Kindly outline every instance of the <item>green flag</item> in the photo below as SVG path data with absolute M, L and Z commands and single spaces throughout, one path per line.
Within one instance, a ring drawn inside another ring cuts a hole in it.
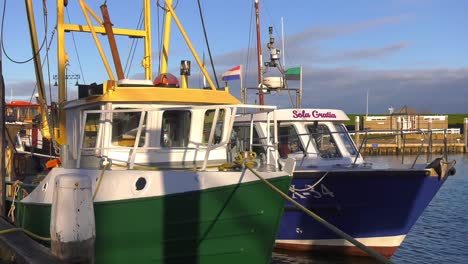
M 301 68 L 299 67 L 293 67 L 295 68 L 290 68 L 286 70 L 285 75 L 286 80 L 300 80 L 301 70 Z

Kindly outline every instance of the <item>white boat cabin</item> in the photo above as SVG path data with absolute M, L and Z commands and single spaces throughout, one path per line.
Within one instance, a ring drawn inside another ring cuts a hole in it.
M 307 168 L 312 168 L 318 166 L 348 166 L 354 164 L 361 164 L 364 162 L 346 128 L 343 122 L 349 120 L 348 116 L 341 110 L 329 109 L 283 109 L 279 110 L 275 110 L 275 121 L 271 120 L 267 120 L 265 113 L 255 113 L 251 123 L 249 115 L 241 116 L 237 117 L 234 126 L 234 132 L 237 136 L 236 145 L 243 149 L 250 149 L 260 155 L 266 155 L 264 146 L 267 144 L 267 138 L 271 138 L 274 134 L 272 122 L 277 122 L 278 152 L 281 160 L 291 157 L 297 160 L 297 166 Z
M 76 167 L 96 167 L 103 158 L 110 159 L 114 165 L 120 164 L 127 168 L 140 165 L 155 166 L 162 168 L 191 168 L 210 165 L 218 165 L 226 162 L 227 156 L 226 146 L 229 142 L 232 126 L 237 109 L 237 105 L 215 105 L 193 106 L 143 103 L 113 103 L 98 101 L 94 103 L 81 103 L 77 102 L 66 105 L 68 154 Z

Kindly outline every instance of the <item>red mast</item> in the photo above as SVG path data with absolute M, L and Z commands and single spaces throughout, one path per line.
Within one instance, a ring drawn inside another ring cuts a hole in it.
M 257 56 L 258 76 L 258 80 L 259 88 L 258 92 L 259 96 L 259 105 L 264 105 L 264 96 L 262 88 L 263 88 L 262 81 L 263 77 L 262 66 L 262 53 L 261 48 L 260 29 L 259 8 L 259 0 L 255 0 L 256 23 L 257 43 Z

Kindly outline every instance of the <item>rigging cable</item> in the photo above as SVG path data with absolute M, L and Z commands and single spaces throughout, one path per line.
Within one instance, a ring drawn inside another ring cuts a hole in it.
M 137 44 L 138 46 L 138 40 L 140 39 L 133 38 L 131 42 L 131 44 L 129 50 L 127 54 L 127 58 L 126 63 L 124 69 L 125 74 L 127 77 L 129 76 L 132 64 L 135 55 Z M 139 31 L 142 28 L 143 24 L 143 8 L 142 10 L 136 27 Z
M 218 81 L 218 77 L 217 77 L 213 61 L 209 44 L 207 36 L 207 34 L 204 22 L 202 11 L 201 7 L 200 0 L 197 0 L 199 11 L 201 21 L 204 35 L 208 53 L 212 67 L 213 73 L 215 78 L 216 84 L 218 88 L 220 87 Z
M 71 32 L 72 40 L 73 40 L 74 48 L 76 53 L 77 59 L 79 66 L 82 78 L 83 78 L 83 83 L 86 83 L 85 78 L 84 71 L 83 73 L 82 65 L 80 59 L 80 58 L 77 47 L 75 39 L 74 34 L 75 33 Z M 70 16 L 68 11 L 68 7 L 66 7 L 67 18 L 70 24 L 71 22 Z
M 254 15 L 254 7 L 255 6 L 251 5 L 251 11 L 249 27 L 249 34 L 248 39 L 246 65 L 244 75 L 244 80 L 247 80 L 247 73 L 249 72 L 250 62 L 250 53 L 251 49 L 250 48 L 252 36 L 253 17 Z M 245 103 L 247 103 L 247 89 L 244 88 L 244 91 Z
M 295 104 L 292 97 L 291 91 L 288 87 L 288 83 L 285 77 L 285 71 L 281 63 L 277 63 L 276 67 L 283 77 L 284 87 L 286 87 L 286 90 L 288 94 L 289 100 L 291 104 L 291 107 L 295 107 L 297 108 L 301 106 L 295 106 Z M 266 5 L 262 5 L 262 9 L 263 7 L 265 11 L 271 22 L 272 21 L 274 21 L 273 17 L 271 14 L 271 13 Z M 273 23 L 273 28 L 275 29 L 277 28 L 275 24 Z M 282 90 L 278 89 L 278 93 Z M 278 39 L 278 37 L 276 34 L 276 38 Z M 284 51 L 282 51 L 283 53 L 283 57 L 284 55 Z M 276 32 L 277 32 L 277 30 L 273 31 Z M 267 71 L 266 69 L 265 72 Z
M 47 10 L 45 5 L 45 1 L 43 1 L 44 23 L 44 30 L 45 34 L 41 45 L 38 51 L 30 58 L 26 60 L 22 61 L 16 60 L 10 57 L 6 51 L 5 46 L 3 42 L 4 26 L 5 13 L 7 0 L 4 0 L 3 10 L 2 15 L 1 30 L 0 35 L 1 33 L 1 38 L 0 36 L 1 42 L 2 50 L 6 57 L 12 62 L 18 64 L 23 64 L 27 63 L 31 61 L 37 57 L 44 46 L 45 42 L 46 42 L 47 24 Z
M 158 57 L 159 61 L 161 61 L 162 52 L 163 48 L 163 38 L 160 36 L 164 34 L 164 29 L 161 33 L 160 30 L 160 28 L 164 28 L 160 26 L 159 19 L 159 9 L 158 10 L 157 14 L 158 18 L 158 41 L 159 46 Z M 163 18 L 162 16 L 163 22 L 165 19 L 166 13 L 170 11 L 164 7 L 160 4 L 160 0 L 158 0 L 156 1 L 157 7 L 158 7 L 163 10 L 165 11 L 164 14 Z M 174 11 L 176 9 L 179 3 L 179 0 L 177 0 L 176 4 L 173 7 Z M 158 73 L 160 73 L 161 69 L 161 63 L 159 63 L 158 66 Z
M 159 62 L 161 61 L 162 47 L 162 40 L 161 36 L 162 34 L 161 30 L 160 15 L 160 10 L 158 7 L 157 12 L 157 21 L 158 35 L 157 33 L 158 39 L 158 48 L 159 46 L 158 53 L 158 60 Z M 158 63 L 158 75 L 160 72 L 161 64 L 162 63 Z M 159 4 L 159 0 L 157 2 L 157 6 L 160 7 Z M 164 19 L 164 17 L 161 18 Z

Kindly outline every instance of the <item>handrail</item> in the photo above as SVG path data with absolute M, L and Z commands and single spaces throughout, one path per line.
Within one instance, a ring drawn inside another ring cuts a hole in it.
M 421 134 L 422 136 L 420 144 L 418 151 L 414 160 L 411 167 L 412 169 L 416 165 L 417 159 L 422 155 L 422 150 L 425 146 L 427 144 L 428 149 L 426 158 L 427 162 L 431 161 L 432 154 L 433 140 L 433 132 L 442 131 L 444 135 L 443 144 L 444 144 L 443 155 L 442 153 L 444 159 L 447 160 L 448 158 L 447 133 L 446 129 L 435 129 L 427 131 L 420 129 L 415 130 L 372 130 L 372 134 L 369 134 L 369 130 L 365 130 L 365 136 L 360 145 L 358 152 L 361 153 L 363 146 L 367 144 L 368 141 L 372 139 L 385 138 L 399 136 L 402 140 L 401 144 L 402 146 L 400 150 L 402 157 L 402 163 L 404 163 L 405 152 L 407 141 L 408 141 L 406 136 L 412 134 Z M 350 133 L 355 133 L 362 134 L 362 131 L 350 131 Z M 355 165 L 357 158 L 357 156 L 353 164 Z M 427 141 L 426 136 L 428 139 Z
M 142 133 L 144 119 L 148 112 L 162 111 L 167 110 L 183 110 L 198 109 L 215 110 L 215 114 L 213 119 L 213 123 L 211 127 L 209 140 L 206 145 L 198 145 L 195 147 L 190 147 L 170 148 L 172 149 L 195 150 L 199 149 L 199 147 L 204 147 L 205 156 L 202 162 L 201 170 L 205 170 L 207 168 L 210 152 L 215 149 L 220 147 L 227 146 L 230 142 L 230 137 L 234 123 L 238 108 L 267 109 L 274 114 L 275 106 L 240 105 L 221 105 L 199 106 L 183 106 L 175 105 L 171 106 L 150 107 L 122 109 L 95 109 L 85 110 L 82 112 L 81 125 L 80 127 L 84 128 L 87 122 L 88 114 L 96 114 L 105 115 L 100 117 L 101 122 L 100 126 L 104 123 L 110 122 L 109 116 L 106 115 L 116 113 L 131 113 L 129 112 L 141 113 L 137 130 L 135 137 L 133 146 L 125 147 L 126 146 L 112 147 L 101 144 L 97 147 L 83 147 L 83 143 L 85 138 L 85 131 L 83 128 L 80 132 L 78 146 L 78 154 L 76 162 L 76 168 L 80 167 L 83 151 L 90 150 L 98 150 L 101 154 L 113 149 L 129 149 L 129 155 L 126 162 L 129 169 L 132 169 L 135 164 L 136 153 L 143 150 L 162 150 L 167 148 L 157 147 L 138 147 Z M 220 109 L 231 109 L 230 118 L 228 122 L 225 126 L 225 130 L 223 135 L 224 140 L 218 143 L 214 144 L 214 135 Z M 274 144 L 268 147 L 275 148 Z M 107 157 L 109 155 L 100 155 L 103 157 Z M 275 167 L 277 168 L 277 163 L 275 163 Z M 98 129 L 103 129 L 102 127 Z

